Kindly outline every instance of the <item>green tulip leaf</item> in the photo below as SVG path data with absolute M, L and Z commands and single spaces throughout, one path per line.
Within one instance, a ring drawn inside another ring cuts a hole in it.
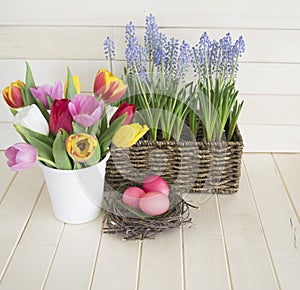
M 73 81 L 73 77 L 70 69 L 68 66 L 67 71 L 67 75 L 68 85 L 66 89 L 66 98 L 70 100 L 72 100 L 75 95 L 77 94 L 75 86 Z
M 18 124 L 14 124 L 14 126 L 17 131 L 20 135 L 25 137 L 28 140 L 29 137 L 34 138 L 41 141 L 43 143 L 49 147 L 52 148 L 53 144 L 53 139 L 47 136 L 31 130 L 23 126 Z
M 50 138 L 46 136 L 36 132 L 32 131 L 29 129 L 17 124 L 14 124 L 14 126 L 17 131 L 23 138 L 26 142 L 30 144 L 37 149 L 39 157 L 40 157 L 44 160 L 42 161 L 49 160 L 49 165 L 54 163 L 54 159 L 52 151 L 52 146 L 53 140 Z
M 91 166 L 96 164 L 99 163 L 99 162 L 101 158 L 101 153 L 99 144 L 98 143 L 93 153 L 93 155 L 84 163 L 88 166 Z
M 126 115 L 123 115 L 113 121 L 113 123 L 104 131 L 102 135 L 100 135 L 99 140 L 100 149 L 102 154 L 102 158 L 104 157 L 105 151 L 106 153 L 111 143 L 114 136 L 117 131 L 122 125 L 126 117 Z
M 75 122 L 72 122 L 73 134 L 78 134 L 83 133 L 85 132 L 85 128 L 82 127 L 82 126 Z
M 53 143 L 53 154 L 55 163 L 58 169 L 71 170 L 72 168 L 72 164 L 69 158 L 69 156 L 66 150 L 66 140 L 69 136 L 67 132 L 63 129 L 59 130 Z
M 27 61 L 26 63 L 26 88 L 34 88 L 36 87 L 32 73 L 30 66 Z
M 14 116 L 18 113 L 17 110 L 16 110 L 13 108 L 9 107 L 9 109 L 13 116 Z

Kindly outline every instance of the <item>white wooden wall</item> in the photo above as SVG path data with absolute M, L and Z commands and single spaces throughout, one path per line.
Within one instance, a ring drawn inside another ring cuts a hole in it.
M 115 40 L 117 48 L 117 59 L 114 63 L 115 71 L 121 74 L 124 61 L 124 26 L 131 20 L 138 26 L 139 32 L 143 32 L 144 18 L 151 12 L 155 15 L 160 26 L 167 35 L 184 39 L 192 44 L 196 43 L 202 33 L 206 30 L 211 37 L 219 38 L 229 31 L 235 37 L 243 35 L 247 45 L 245 54 L 242 59 L 238 81 L 240 92 L 240 98 L 245 100 L 245 105 L 239 122 L 245 142 L 245 152 L 279 152 L 300 151 L 300 0 L 275 1 L 271 0 L 210 0 L 206 1 L 200 0 L 175 1 L 169 0 L 141 1 L 117 0 L 113 1 L 93 0 L 55 0 L 47 1 L 29 0 L 25 1 L 9 0 L 0 0 L 0 88 L 2 89 L 12 81 L 19 78 L 24 80 L 25 60 L 29 61 L 38 84 L 51 83 L 59 79 L 65 80 L 66 66 L 71 67 L 73 74 L 79 75 L 85 92 L 90 92 L 95 74 L 100 67 L 108 67 L 108 63 L 104 58 L 102 44 L 105 37 L 109 35 Z M 11 127 L 12 118 L 1 97 L 0 106 L 0 148 L 7 147 L 17 138 Z

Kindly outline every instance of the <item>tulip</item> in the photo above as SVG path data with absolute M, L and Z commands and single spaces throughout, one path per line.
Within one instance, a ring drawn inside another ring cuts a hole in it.
M 25 88 L 25 84 L 20 80 L 19 80 L 15 82 L 12 82 L 10 86 L 9 86 L 2 90 L 3 97 L 6 103 L 12 108 L 17 109 L 15 108 L 20 108 L 24 106 L 23 98 L 22 97 L 22 93 L 20 88 L 21 86 L 24 88 Z
M 7 158 L 8 159 L 7 164 L 11 170 L 18 171 L 32 167 L 35 163 L 37 159 L 38 155 L 38 152 L 36 148 L 29 144 L 25 143 L 16 143 L 16 144 L 6 149 L 5 154 Z
M 33 104 L 32 105 L 24 107 L 15 115 L 14 119 L 14 123 L 22 126 L 27 128 L 31 130 L 47 136 L 49 133 L 49 127 L 47 122 L 45 118 L 37 106 L 37 105 Z
M 73 81 L 75 89 L 77 94 L 80 94 L 81 86 L 81 84 L 78 76 L 72 76 Z M 65 82 L 64 89 L 64 94 L 66 97 L 68 85 L 68 77 L 67 77 Z
M 80 162 L 83 163 L 87 161 L 93 154 L 96 147 L 97 147 L 98 143 L 97 139 L 93 136 L 85 133 L 81 133 L 79 134 L 73 134 L 69 136 L 66 140 L 66 149 L 68 153 L 74 161 Z
M 121 126 L 114 136 L 113 139 L 113 143 L 118 147 L 124 148 L 129 147 L 135 144 L 149 129 L 145 124 L 143 128 L 139 123 L 135 123 L 129 125 Z
M 50 130 L 55 136 L 60 129 L 64 129 L 69 133 L 73 132 L 72 131 L 72 117 L 69 111 L 68 106 L 70 100 L 66 99 L 62 99 L 60 100 L 55 100 L 53 103 L 52 108 L 50 114 L 50 118 L 49 122 L 50 126 Z
M 112 103 L 117 101 L 125 94 L 127 87 L 121 79 L 116 77 L 112 73 L 107 71 L 107 70 L 103 68 L 98 71 L 98 72 L 95 79 L 94 86 L 94 94 L 98 97 L 100 96 L 104 102 L 108 103 Z
M 102 115 L 104 107 L 104 102 L 102 101 L 99 102 L 95 97 L 91 96 L 89 96 L 75 95 L 71 102 L 68 105 L 69 110 L 75 122 L 82 126 L 86 128 L 91 126 L 97 122 L 100 118 Z
M 50 109 L 47 98 L 48 95 L 52 100 L 59 100 L 63 97 L 62 83 L 60 80 L 53 85 L 54 86 L 47 84 L 34 88 L 30 88 L 30 91 L 33 96 L 35 99 L 39 99 L 46 109 Z
M 122 125 L 126 125 L 130 124 L 134 116 L 135 110 L 135 106 L 132 104 L 128 104 L 125 102 L 123 102 L 119 107 L 112 117 L 111 118 L 109 123 L 111 124 L 114 120 L 123 115 L 126 113 L 127 113 L 127 116 L 123 122 Z

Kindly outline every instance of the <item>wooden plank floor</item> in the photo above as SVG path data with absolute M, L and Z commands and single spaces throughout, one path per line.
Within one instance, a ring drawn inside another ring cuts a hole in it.
M 164 233 L 153 240 L 123 242 L 120 237 L 102 234 L 102 215 L 90 223 L 79 225 L 70 225 L 61 223 L 53 216 L 47 190 L 44 183 L 41 171 L 38 167 L 19 173 L 10 172 L 7 167 L 3 151 L 0 151 L 0 290 L 33 290 L 37 289 L 60 290 L 206 290 L 228 289 L 249 290 L 273 290 L 277 289 L 296 290 L 300 289 L 300 181 L 300 154 L 244 154 L 240 190 L 236 195 L 212 195 L 206 201 L 199 195 L 188 195 L 186 199 L 201 207 L 197 210 L 192 210 L 193 225 Z

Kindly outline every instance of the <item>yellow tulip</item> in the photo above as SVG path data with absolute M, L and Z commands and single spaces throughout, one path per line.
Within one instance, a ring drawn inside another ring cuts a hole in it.
M 81 86 L 81 84 L 78 76 L 72 76 L 75 89 L 77 94 L 80 94 Z M 68 79 L 67 77 L 64 85 L 64 95 L 66 96 L 68 84 Z
M 129 125 L 121 126 L 114 136 L 113 138 L 113 142 L 117 147 L 126 148 L 131 146 L 135 144 L 149 129 L 146 125 L 142 126 L 138 123 L 134 123 Z
M 81 133 L 79 134 L 73 134 L 68 137 L 66 141 L 66 148 L 68 153 L 72 158 L 74 160 L 78 162 L 85 162 L 93 155 L 94 151 L 98 144 L 98 143 L 97 139 L 93 136 L 85 133 Z

